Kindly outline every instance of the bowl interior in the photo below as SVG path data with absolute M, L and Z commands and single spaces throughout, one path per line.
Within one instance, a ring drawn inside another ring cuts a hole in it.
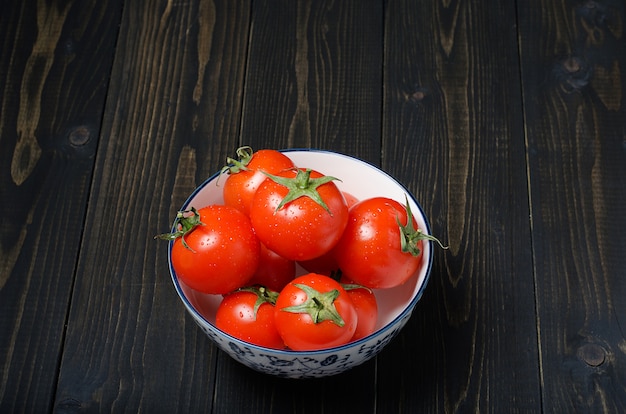
M 366 162 L 338 153 L 316 150 L 285 150 L 285 154 L 290 157 L 298 167 L 310 168 L 324 174 L 333 176 L 341 180 L 334 183 L 342 190 L 351 194 L 360 200 L 379 196 L 391 198 L 404 205 L 406 195 L 418 226 L 428 234 L 430 230 L 420 206 L 406 188 L 386 173 Z M 376 331 L 396 320 L 421 293 L 430 268 L 431 256 L 431 243 L 424 243 L 423 254 L 424 262 L 419 272 L 404 284 L 395 288 L 374 290 L 379 308 L 379 316 Z M 205 294 L 192 290 L 176 278 L 178 294 L 185 297 L 195 312 L 212 325 L 215 323 L 215 313 L 223 296 Z M 199 208 L 207 205 L 223 203 L 222 188 L 218 182 L 218 174 L 210 178 L 192 194 L 184 205 L 182 209 Z M 297 274 L 307 273 L 298 266 Z

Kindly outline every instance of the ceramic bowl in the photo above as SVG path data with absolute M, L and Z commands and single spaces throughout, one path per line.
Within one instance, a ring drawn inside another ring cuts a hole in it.
M 178 279 L 170 261 L 170 270 L 174 287 L 187 310 L 199 326 L 219 348 L 244 365 L 261 372 L 281 377 L 298 378 L 322 377 L 338 374 L 365 362 L 380 352 L 398 333 L 406 323 L 424 290 L 430 274 L 432 262 L 432 244 L 425 241 L 423 249 L 424 258 L 423 265 L 416 275 L 397 288 L 374 290 L 380 311 L 375 332 L 364 338 L 342 346 L 314 351 L 295 351 L 264 348 L 232 337 L 214 326 L 216 310 L 222 297 L 218 295 L 202 294 L 187 287 Z M 334 182 L 341 189 L 361 199 L 379 196 L 392 198 L 404 205 L 406 194 L 418 226 L 430 235 L 429 224 L 418 202 L 405 187 L 385 172 L 366 162 L 340 153 L 318 150 L 299 150 L 283 150 L 297 166 L 310 168 L 342 180 Z M 195 190 L 180 209 L 186 210 L 193 206 L 197 208 L 214 203 L 223 203 L 221 186 L 217 184 L 218 172 Z M 171 258 L 171 242 L 167 258 Z M 307 273 L 298 268 L 298 274 Z

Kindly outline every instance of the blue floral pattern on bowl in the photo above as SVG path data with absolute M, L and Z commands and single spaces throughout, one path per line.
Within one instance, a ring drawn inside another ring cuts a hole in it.
M 336 375 L 367 361 L 376 355 L 395 337 L 410 318 L 411 313 L 406 313 L 402 319 L 391 329 L 387 330 L 384 335 L 358 341 L 356 348 L 353 344 L 324 351 L 317 351 L 313 353 L 307 353 L 279 350 L 274 350 L 270 353 L 265 349 L 246 343 L 235 338 L 230 338 L 205 321 L 194 316 L 194 320 L 207 336 L 213 340 L 219 348 L 241 363 L 259 372 L 286 378 L 315 378 Z

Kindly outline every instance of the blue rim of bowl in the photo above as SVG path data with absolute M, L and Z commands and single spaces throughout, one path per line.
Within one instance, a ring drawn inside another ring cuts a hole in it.
M 187 309 L 192 311 L 194 315 L 235 343 L 262 352 L 271 352 L 285 356 L 304 355 L 317 355 L 337 352 L 366 343 L 372 338 L 393 329 L 397 322 L 413 311 L 417 303 L 421 298 L 430 278 L 433 259 L 433 248 L 429 249 L 427 266 L 424 279 L 415 296 L 402 312 L 386 325 L 363 338 L 340 346 L 311 351 L 299 351 L 276 349 L 264 347 L 247 342 L 226 333 L 207 320 L 191 303 L 182 290 L 171 262 L 171 252 L 174 241 L 170 241 L 168 245 L 168 264 L 172 281 L 179 296 Z M 431 234 L 430 224 L 420 204 L 406 186 L 389 174 L 370 162 L 341 153 L 328 150 L 309 148 L 293 148 L 278 150 L 284 153 L 305 151 L 310 152 L 326 153 L 342 157 L 365 164 L 383 174 L 403 188 L 408 196 L 417 206 L 426 226 L 427 233 Z M 219 176 L 221 172 L 216 172 L 208 178 L 194 190 L 184 203 L 181 210 L 187 209 L 191 201 L 202 189 Z M 171 232 L 175 231 L 174 225 Z

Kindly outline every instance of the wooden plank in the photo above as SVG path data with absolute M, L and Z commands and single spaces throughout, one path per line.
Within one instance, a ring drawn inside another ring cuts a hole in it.
M 345 373 L 330 377 L 315 379 L 286 379 L 274 377 L 253 371 L 224 355 L 218 362 L 214 404 L 213 408 L 214 412 L 244 413 L 327 413 L 346 413 L 349 408 L 354 407 L 354 412 L 365 413 L 373 413 L 375 409 L 375 360 L 372 360 Z
M 261 1 L 253 3 L 253 32 L 251 36 L 242 127 L 242 142 L 274 148 L 320 148 L 339 151 L 380 164 L 380 114 L 382 89 L 374 85 L 380 85 L 382 74 L 382 3 L 375 1 L 352 1 L 322 1 L 289 2 Z
M 151 240 L 153 235 L 168 229 L 176 211 L 195 187 L 220 167 L 238 144 L 243 81 L 249 24 L 249 1 L 127 2 L 124 7 L 99 150 L 73 298 L 55 408 L 61 411 L 79 408 L 89 411 L 172 412 L 208 412 L 211 407 L 216 349 L 186 313 L 172 286 L 167 265 L 166 243 Z
M 0 337 L 0 412 L 48 412 L 52 406 L 68 308 L 78 255 L 100 127 L 113 55 L 121 6 L 119 1 L 53 2 L 29 1 L 3 3 L 0 15 L 0 188 Z
M 381 88 L 370 86 L 382 84 L 382 3 L 374 1 L 312 1 L 296 2 L 254 1 L 252 13 L 252 26 L 246 82 L 244 110 L 242 121 L 242 143 L 258 148 L 316 147 L 343 152 L 380 165 L 380 138 Z M 375 406 L 376 362 L 372 361 L 343 375 L 320 380 L 291 381 L 257 374 L 224 356 L 218 360 L 214 411 L 219 412 L 372 412 Z M 341 395 L 355 396 L 341 399 Z
M 626 412 L 626 286 L 624 253 L 626 249 L 626 165 L 625 161 L 626 135 L 626 40 L 624 36 L 625 9 L 623 3 L 611 1 L 576 2 L 564 0 L 557 2 L 518 2 L 521 48 L 521 57 L 530 167 L 534 259 L 536 276 L 544 409 L 548 412 Z
M 377 400 L 379 412 L 537 412 L 541 409 L 535 314 L 528 200 L 514 4 L 494 1 L 444 2 L 389 1 L 385 13 L 385 86 L 383 120 L 383 167 L 403 182 L 416 194 L 431 222 L 433 232 L 449 245 L 449 250 L 435 249 L 435 262 L 428 289 L 407 326 L 378 360 L 380 377 Z

